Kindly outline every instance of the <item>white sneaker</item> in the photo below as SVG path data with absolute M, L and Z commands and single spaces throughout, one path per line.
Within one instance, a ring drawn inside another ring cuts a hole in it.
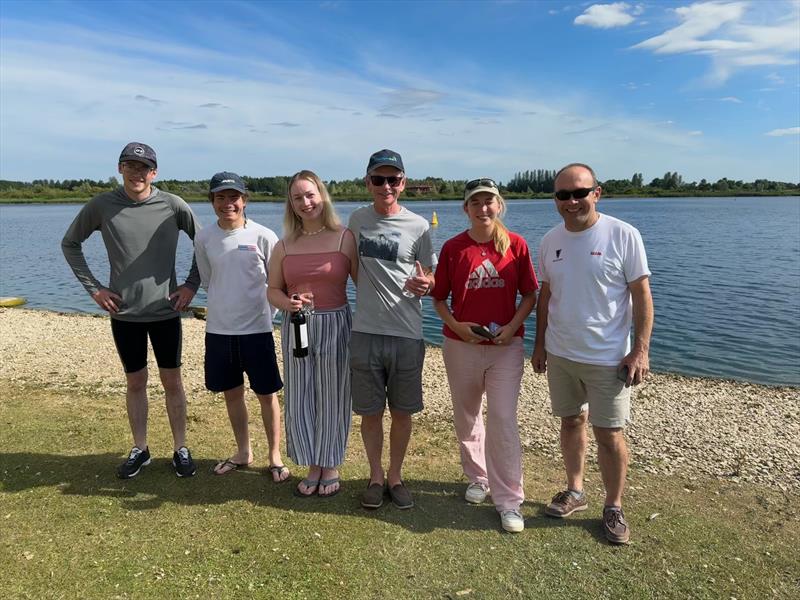
M 478 482 L 472 482 L 468 486 L 465 493 L 465 500 L 470 503 L 475 504 L 480 504 L 484 502 L 489 492 L 489 487 L 485 484 Z
M 505 510 L 500 513 L 501 521 L 503 529 L 508 532 L 515 533 L 520 532 L 524 530 L 524 520 L 519 510 L 515 510 Z

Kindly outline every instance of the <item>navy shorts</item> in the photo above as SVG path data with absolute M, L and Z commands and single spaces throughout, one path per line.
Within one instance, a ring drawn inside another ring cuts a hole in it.
M 170 369 L 181 367 L 182 331 L 180 316 L 165 320 L 150 322 L 131 322 L 111 318 L 111 328 L 114 341 L 125 372 L 133 373 L 145 368 L 147 364 L 147 339 L 150 338 L 157 364 L 159 368 Z
M 262 395 L 272 394 L 282 389 L 283 384 L 278 367 L 273 336 L 271 332 L 243 335 L 229 335 L 215 334 L 206 332 L 205 337 L 205 384 L 208 390 L 215 392 L 222 392 L 236 388 L 244 383 L 243 373 L 247 374 L 251 389 L 257 394 Z

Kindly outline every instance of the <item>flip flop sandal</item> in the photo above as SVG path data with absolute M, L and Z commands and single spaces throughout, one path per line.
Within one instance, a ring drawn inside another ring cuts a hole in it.
M 213 473 L 218 476 L 223 476 L 240 469 L 245 469 L 250 465 L 245 463 L 237 463 L 229 458 L 224 460 L 217 463 L 212 469 Z
M 320 480 L 303 479 L 300 483 L 304 485 L 308 488 L 313 488 L 313 490 L 308 493 L 304 493 L 300 491 L 299 486 L 300 484 L 294 488 L 293 495 L 300 498 L 309 498 L 317 495 L 317 491 L 320 485 Z
M 320 490 L 325 487 L 341 482 L 339 477 L 335 477 L 333 478 L 320 480 L 318 483 L 318 490 Z M 341 486 L 332 492 L 325 494 L 320 491 L 318 491 L 317 495 L 323 498 L 327 498 L 337 495 L 341 489 Z
M 290 472 L 288 468 L 284 465 L 269 465 L 268 470 L 270 472 L 273 483 L 283 483 L 290 480 Z M 280 479 L 280 475 L 285 471 L 287 473 L 287 477 L 284 479 Z M 278 475 L 278 479 L 276 481 L 275 477 L 276 473 Z

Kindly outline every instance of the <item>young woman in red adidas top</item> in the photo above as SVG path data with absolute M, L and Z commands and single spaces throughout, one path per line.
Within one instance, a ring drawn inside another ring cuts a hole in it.
M 505 210 L 505 203 L 494 181 L 483 177 L 469 182 L 465 186 L 464 209 L 470 221 L 469 229 L 447 241 L 442 249 L 435 275 L 434 306 L 444 323 L 443 332 L 445 337 L 443 352 L 451 392 L 455 427 L 460 446 L 462 468 L 469 481 L 465 496 L 467 502 L 482 503 L 489 492 L 500 515 L 503 528 L 516 533 L 525 527 L 519 508 L 524 500 L 520 444 L 517 417 L 517 404 L 524 364 L 523 323 L 534 307 L 538 285 L 526 242 L 522 237 L 507 230 L 500 218 Z M 485 427 L 482 415 L 482 396 L 486 394 L 488 419 Z M 487 338 L 475 332 L 480 326 L 491 332 Z M 518 292 L 522 298 L 517 305 Z

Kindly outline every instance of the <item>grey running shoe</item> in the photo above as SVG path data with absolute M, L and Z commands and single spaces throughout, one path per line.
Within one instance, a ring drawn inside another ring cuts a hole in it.
M 126 461 L 119 465 L 117 469 L 117 476 L 121 479 L 127 479 L 132 478 L 138 475 L 142 467 L 151 464 L 151 459 L 148 447 L 143 450 L 135 446 L 131 450 Z
M 630 532 L 621 507 L 605 507 L 603 513 L 603 520 L 602 518 L 603 529 L 606 539 L 613 544 L 629 544 Z
M 189 477 L 194 476 L 196 472 L 196 468 L 188 449 L 184 446 L 175 451 L 173 455 L 172 464 L 178 477 Z
M 563 518 L 568 516 L 578 511 L 582 511 L 587 509 L 588 505 L 585 494 L 582 494 L 578 499 L 567 489 L 556 494 L 549 505 L 545 509 L 545 514 L 552 517 Z

